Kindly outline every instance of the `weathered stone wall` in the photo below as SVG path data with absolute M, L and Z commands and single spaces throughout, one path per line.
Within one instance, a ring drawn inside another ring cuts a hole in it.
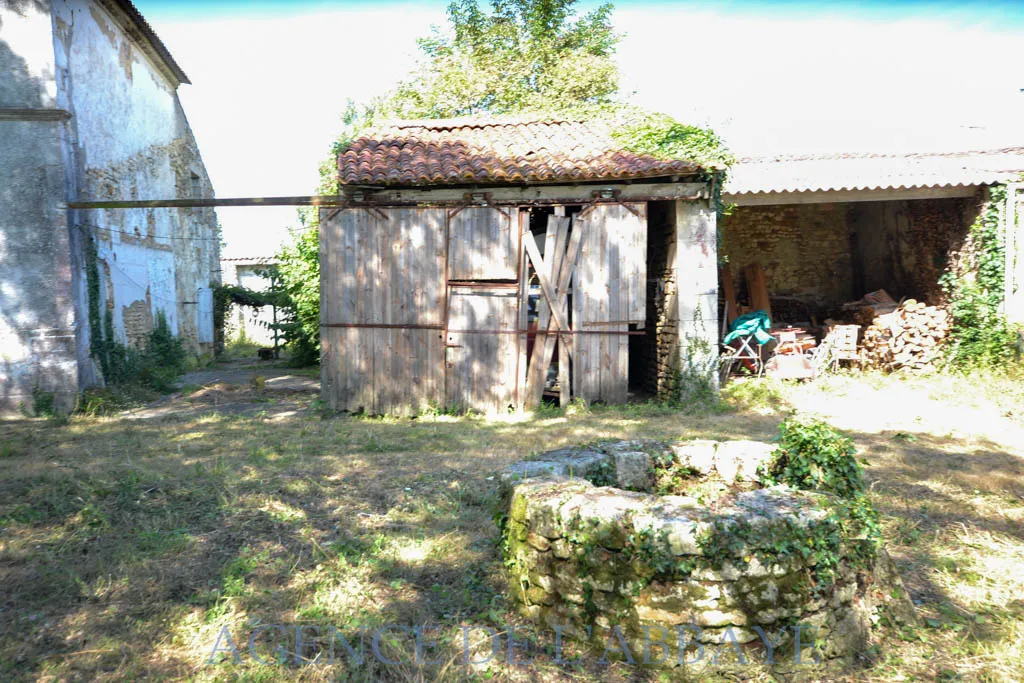
M 218 282 L 219 241 L 214 210 L 68 211 L 64 203 L 79 198 L 120 199 L 213 196 L 209 180 L 176 93 L 177 81 L 167 68 L 152 61 L 128 35 L 139 33 L 114 3 L 101 0 L 37 0 L 0 3 L 0 174 L 4 179 L 0 214 L 0 412 L 30 406 L 33 390 L 56 393 L 61 407 L 69 407 L 76 390 L 99 380 L 90 351 L 94 330 L 90 330 L 86 256 L 94 247 L 98 257 L 100 307 L 111 314 L 116 341 L 137 344 L 146 337 L 158 312 L 163 312 L 174 331 L 196 352 L 214 348 L 212 285 Z
M 868 291 L 884 288 L 897 298 L 914 298 L 931 304 L 938 303 L 943 295 L 937 281 L 947 267 L 949 255 L 963 247 L 968 228 L 977 212 L 978 199 L 949 198 L 945 199 L 856 203 L 850 205 L 848 215 L 854 254 L 852 278 L 855 288 Z
M 682 201 L 650 202 L 648 206 L 647 303 L 647 334 L 635 342 L 631 363 L 634 369 L 633 384 L 644 392 L 663 399 L 678 398 L 681 373 L 690 371 L 711 381 L 717 382 L 717 373 L 707 372 L 717 361 L 717 241 L 715 212 L 706 202 Z
M 729 263 L 739 298 L 747 298 L 743 267 L 758 261 L 764 268 L 772 297 L 791 297 L 805 303 L 811 312 L 820 316 L 840 303 L 861 298 L 865 293 L 884 287 L 894 298 L 909 297 L 935 304 L 942 296 L 937 281 L 946 268 L 948 254 L 960 247 L 977 210 L 977 200 L 952 198 L 899 201 L 740 206 L 722 221 L 722 246 Z
M 77 386 L 68 230 L 65 212 L 61 210 L 65 184 L 61 150 L 62 114 L 58 108 L 49 10 L 46 2 L 0 3 L 0 373 L 0 414 L 15 412 L 21 407 L 31 411 L 34 390 L 54 394 L 59 407 L 69 407 Z
M 162 65 L 153 62 L 124 30 L 125 19 L 109 4 L 87 0 L 64 0 L 54 5 L 54 46 L 62 92 L 72 116 L 69 162 L 76 168 L 76 196 L 99 199 L 122 199 L 212 197 L 212 188 L 176 92 L 177 83 Z M 83 240 L 91 239 L 97 250 L 103 315 L 111 315 L 116 342 L 137 345 L 147 337 L 158 314 L 164 314 L 171 328 L 194 352 L 212 352 L 214 339 L 212 287 L 219 281 L 219 243 L 214 209 L 149 209 L 74 211 L 72 219 Z
M 675 369 L 672 364 L 672 353 L 676 346 L 678 334 L 678 323 L 673 307 L 676 300 L 676 283 L 673 265 L 675 250 L 675 221 L 674 202 L 649 202 L 648 207 L 647 273 L 647 292 L 646 335 L 635 338 L 634 344 L 637 349 L 630 361 L 634 383 L 640 390 L 649 395 L 662 397 L 666 395 Z
M 504 528 L 511 592 L 528 616 L 549 630 L 559 628 L 576 640 L 602 645 L 618 630 L 638 661 L 646 641 L 657 640 L 677 649 L 665 663 L 672 666 L 699 646 L 735 644 L 749 662 L 766 661 L 765 638 L 770 638 L 776 659 L 794 643 L 796 624 L 803 630 L 805 648 L 816 642 L 819 654 L 827 658 L 847 658 L 867 647 L 872 620 L 884 604 L 897 619 L 914 620 L 913 610 L 883 550 L 872 567 L 858 571 L 843 557 L 826 584 L 814 581 L 817 559 L 797 553 L 774 554 L 755 547 L 760 540 L 833 527 L 823 494 L 780 487 L 747 489 L 707 506 L 691 496 L 649 494 L 651 464 L 667 455 L 694 472 L 714 473 L 730 482 L 758 480 L 758 468 L 774 448 L 761 443 L 692 441 L 663 445 L 641 442 L 617 442 L 585 448 L 557 450 L 507 468 L 500 477 L 508 517 Z M 712 554 L 727 546 L 734 557 L 746 557 L 744 566 Z M 715 535 L 746 527 L 749 533 L 722 541 Z
M 793 296 L 819 308 L 860 297 L 864 292 L 854 294 L 852 287 L 852 259 L 847 215 L 848 204 L 824 204 L 780 205 L 738 207 L 722 220 L 722 249 L 729 262 L 738 296 L 745 299 L 747 290 L 743 272 L 745 266 L 758 261 L 764 268 L 770 292 L 773 296 Z

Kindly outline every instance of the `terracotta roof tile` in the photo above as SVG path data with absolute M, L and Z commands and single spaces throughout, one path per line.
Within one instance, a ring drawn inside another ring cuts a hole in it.
M 338 158 L 339 179 L 342 184 L 417 186 L 443 184 L 491 184 L 624 179 L 695 173 L 701 170 L 697 163 L 677 160 L 666 160 L 625 150 L 612 136 L 611 124 L 599 121 L 500 119 L 450 119 L 394 122 L 356 139 Z

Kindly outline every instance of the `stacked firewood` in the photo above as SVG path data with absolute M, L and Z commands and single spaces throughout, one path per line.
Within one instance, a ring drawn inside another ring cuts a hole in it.
M 948 335 L 952 319 L 945 309 L 909 299 L 901 304 L 895 311 L 875 317 L 864 333 L 861 345 L 861 360 L 867 366 L 887 371 L 896 371 L 900 370 L 919 371 L 932 367 L 941 356 L 943 343 Z

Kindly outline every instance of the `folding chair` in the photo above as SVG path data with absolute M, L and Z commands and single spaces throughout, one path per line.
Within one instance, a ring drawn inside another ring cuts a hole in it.
M 723 344 L 720 357 L 720 385 L 725 383 L 735 367 L 737 363 L 746 368 L 758 377 L 762 376 L 764 369 L 764 363 L 761 357 L 760 346 L 757 342 L 753 333 L 746 335 L 738 336 L 729 344 Z

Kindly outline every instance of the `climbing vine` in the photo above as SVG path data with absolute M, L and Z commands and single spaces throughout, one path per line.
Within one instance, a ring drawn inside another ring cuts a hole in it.
M 116 341 L 112 309 L 101 306 L 98 248 L 94 236 L 87 230 L 83 230 L 91 355 L 99 364 L 104 382 L 108 385 L 136 385 L 159 391 L 170 391 L 177 376 L 186 369 L 188 353 L 180 339 L 173 334 L 163 311 L 158 311 L 144 348 L 133 348 Z
M 719 219 L 728 212 L 728 207 L 722 202 L 722 188 L 725 182 L 728 168 L 735 162 L 735 158 L 723 141 L 712 129 L 681 123 L 664 114 L 650 112 L 635 108 L 620 110 L 615 116 L 618 123 L 611 136 L 627 150 L 639 154 L 645 154 L 661 159 L 691 161 L 704 168 L 701 177 L 712 184 L 712 203 L 716 210 Z
M 881 535 L 877 514 L 867 496 L 862 468 L 856 458 L 856 449 L 851 439 L 823 421 L 790 418 L 779 426 L 779 447 L 768 462 L 758 469 L 763 482 L 770 484 L 779 483 L 803 490 L 817 491 L 829 494 L 829 518 L 841 532 L 841 536 L 850 547 L 850 555 L 856 564 L 865 565 L 873 559 L 877 551 Z
M 1005 240 L 1000 221 L 1000 207 L 1006 201 L 1006 186 L 991 187 L 989 198 L 969 230 L 966 242 L 958 257 L 953 259 L 947 271 L 940 279 L 940 284 L 947 298 L 950 312 L 953 318 L 948 358 L 951 365 L 960 368 L 1001 366 L 1014 355 L 1014 335 L 1001 310 L 1004 300 L 1004 286 Z

